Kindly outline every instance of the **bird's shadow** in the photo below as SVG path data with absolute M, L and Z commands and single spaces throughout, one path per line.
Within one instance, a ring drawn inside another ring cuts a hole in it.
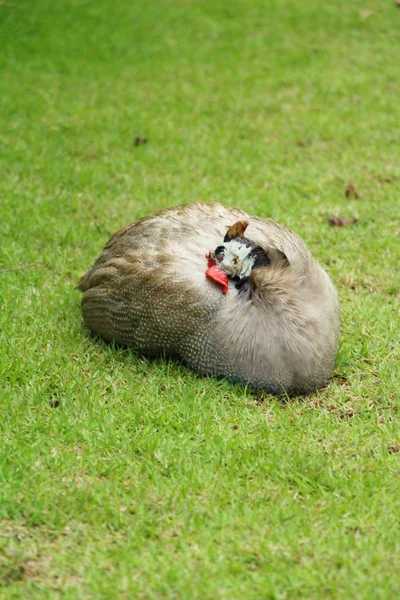
M 302 403 L 308 399 L 312 395 L 289 394 L 284 390 L 273 394 L 264 390 L 253 387 L 231 379 L 226 377 L 199 373 L 189 368 L 183 359 L 177 356 L 173 356 L 158 352 L 140 352 L 129 346 L 112 341 L 105 340 L 96 334 L 84 329 L 84 335 L 87 340 L 94 344 L 99 348 L 103 348 L 111 355 L 113 359 L 127 365 L 128 360 L 132 360 L 137 364 L 140 362 L 142 369 L 159 369 L 168 365 L 177 369 L 177 373 L 186 374 L 190 373 L 190 376 L 201 382 L 205 380 L 219 382 L 225 382 L 233 389 L 252 397 L 256 405 L 260 406 L 269 402 L 278 402 L 281 407 L 285 407 L 290 403 L 294 401 Z

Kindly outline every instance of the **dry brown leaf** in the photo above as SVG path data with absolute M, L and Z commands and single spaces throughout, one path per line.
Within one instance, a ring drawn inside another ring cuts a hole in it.
M 350 183 L 347 187 L 345 191 L 345 196 L 346 198 L 350 198 L 352 197 L 357 199 L 360 197 L 359 193 L 354 184 Z
M 333 226 L 341 227 L 355 224 L 359 220 L 356 218 L 345 218 L 336 216 L 334 217 L 330 217 L 327 219 L 329 224 Z
M 146 137 L 139 136 L 136 136 L 134 140 L 134 146 L 137 146 L 145 144 L 149 141 L 148 140 Z

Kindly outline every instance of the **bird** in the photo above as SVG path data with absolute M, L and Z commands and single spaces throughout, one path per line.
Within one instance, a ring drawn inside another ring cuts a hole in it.
M 276 395 L 305 395 L 326 386 L 333 373 L 340 332 L 340 310 L 337 292 L 329 276 L 313 257 L 300 237 L 290 229 L 271 220 L 252 216 L 241 210 L 216 203 L 195 202 L 172 207 L 134 222 L 114 234 L 77 286 L 83 294 L 81 304 L 84 323 L 92 333 L 109 342 L 128 347 L 146 357 L 163 357 L 182 362 L 200 375 L 227 379 Z

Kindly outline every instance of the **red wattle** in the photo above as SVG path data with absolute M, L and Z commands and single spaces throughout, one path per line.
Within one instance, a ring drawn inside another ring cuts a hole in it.
M 228 277 L 224 271 L 214 263 L 216 262 L 209 258 L 208 259 L 210 267 L 205 272 L 206 277 L 214 281 L 221 286 L 221 290 L 223 294 L 226 294 L 228 290 Z

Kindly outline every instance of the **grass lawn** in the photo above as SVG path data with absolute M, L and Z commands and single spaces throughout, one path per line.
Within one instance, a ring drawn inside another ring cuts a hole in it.
M 0 291 L 1 297 L 0 368 L 0 599 L 319 599 L 323 598 L 392 599 L 400 597 L 400 401 L 399 397 L 400 99 L 400 10 L 392 1 L 242 0 L 6 0 L 0 3 Z M 83 327 L 76 284 L 114 230 L 161 208 L 190 201 L 219 201 L 282 222 L 298 232 L 335 282 L 341 299 L 343 325 L 335 376 L 328 388 L 307 398 L 284 402 L 223 381 L 201 379 L 180 365 L 144 359 L 90 338 Z M 326 219 L 331 216 L 359 219 L 355 226 L 331 227 Z M 349 183 L 356 187 L 359 197 L 344 194 Z M 135 136 L 147 136 L 148 144 L 134 145 Z

